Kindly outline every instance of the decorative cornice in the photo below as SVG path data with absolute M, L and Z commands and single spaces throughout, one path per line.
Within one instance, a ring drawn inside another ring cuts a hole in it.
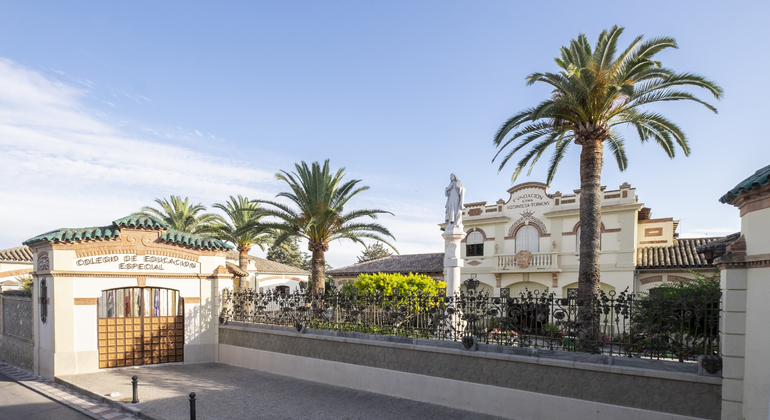
M 468 203 L 464 204 L 464 208 L 478 207 L 482 207 L 486 205 L 487 202 L 485 201 L 481 201 L 483 202 L 478 202 Z
M 618 204 L 614 205 L 602 206 L 601 209 L 602 213 L 611 213 L 629 210 L 640 210 L 644 207 L 644 203 L 629 203 L 627 204 Z M 580 208 L 572 208 L 574 209 L 560 210 L 544 213 L 544 217 L 545 216 L 549 218 L 570 216 L 575 215 L 579 215 Z
M 637 223 L 640 224 L 657 223 L 670 222 L 674 222 L 673 218 L 657 218 L 659 219 L 654 219 L 638 220 Z
M 543 183 L 537 182 L 529 182 L 520 184 L 514 186 L 507 190 L 507 191 L 511 196 L 515 193 L 523 189 L 532 188 L 536 188 L 544 190 L 545 195 L 549 197 L 549 198 L 553 198 L 553 196 L 547 193 L 548 185 Z
M 125 272 L 127 273 L 105 272 L 86 272 L 64 271 L 48 271 L 44 272 L 34 272 L 34 274 L 40 276 L 42 275 L 56 277 L 79 277 L 112 278 L 134 278 L 143 277 L 147 278 L 180 279 L 196 279 L 229 278 L 234 277 L 227 272 L 223 273 L 216 273 L 208 275 L 204 274 L 174 274 L 156 273 L 148 274 Z
M 562 236 L 575 236 L 577 233 L 578 228 L 580 227 L 581 223 L 579 220 L 573 227 L 572 231 L 568 232 L 562 232 Z M 620 232 L 621 228 L 606 229 L 604 224 L 601 221 L 600 224 L 601 233 L 613 233 Z
M 483 218 L 468 220 L 463 220 L 464 227 L 471 226 L 476 226 L 480 225 L 500 223 L 500 222 L 505 223 L 511 220 L 508 216 L 499 216 L 497 217 Z M 437 225 L 443 230 L 447 227 L 447 223 L 442 223 Z

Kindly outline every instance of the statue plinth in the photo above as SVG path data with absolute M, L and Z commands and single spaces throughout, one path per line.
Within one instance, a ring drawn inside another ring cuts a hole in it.
M 446 273 L 447 293 L 448 296 L 452 295 L 460 290 L 460 286 L 462 282 L 461 277 L 461 269 L 464 265 L 464 261 L 461 257 L 461 242 L 465 235 L 462 225 L 448 224 L 442 236 L 445 240 L 445 252 L 444 265 Z

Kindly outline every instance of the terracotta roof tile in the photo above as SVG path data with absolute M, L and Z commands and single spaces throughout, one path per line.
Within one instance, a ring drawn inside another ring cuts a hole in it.
M 696 268 L 711 267 L 703 253 L 697 252 L 697 247 L 716 241 L 723 238 L 698 238 L 674 239 L 674 245 L 666 247 L 639 247 L 637 251 L 636 269 L 653 268 Z
M 241 277 L 247 277 L 251 274 L 246 271 L 242 270 L 237 264 L 232 263 L 228 261 L 227 263 L 226 261 L 226 268 L 234 275 Z
M 395 255 L 379 259 L 352 265 L 328 271 L 327 274 L 334 275 L 346 275 L 371 274 L 380 272 L 385 273 L 440 273 L 444 271 L 444 253 L 432 253 L 428 254 Z
M 32 252 L 28 246 L 22 246 L 18 247 L 2 250 L 0 250 L 0 261 L 6 261 L 33 262 L 33 257 Z

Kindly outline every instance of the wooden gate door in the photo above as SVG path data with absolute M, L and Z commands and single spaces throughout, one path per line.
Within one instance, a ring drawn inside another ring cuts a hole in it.
M 175 362 L 182 362 L 184 358 L 184 320 L 183 301 L 177 290 L 149 287 L 133 287 L 103 291 L 98 303 L 98 327 L 99 368 L 105 368 Z

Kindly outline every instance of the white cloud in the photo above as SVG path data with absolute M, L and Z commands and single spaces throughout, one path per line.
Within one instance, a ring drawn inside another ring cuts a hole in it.
M 188 195 L 207 204 L 238 193 L 250 196 L 272 196 L 276 187 L 273 177 L 274 168 L 260 168 L 253 165 L 221 158 L 207 151 L 198 151 L 129 136 L 98 118 L 80 103 L 86 93 L 5 59 L 0 59 L 0 145 L 4 152 L 0 157 L 0 175 L 5 181 L 0 194 L 0 211 L 3 215 L 1 247 L 11 247 L 34 235 L 56 227 L 101 224 L 125 215 L 151 202 L 153 198 L 171 194 Z
M 240 194 L 253 198 L 272 199 L 283 186 L 272 176 L 280 169 L 277 162 L 245 162 L 222 157 L 211 148 L 198 150 L 159 141 L 162 137 L 155 129 L 135 130 L 140 134 L 128 135 L 116 119 L 82 104 L 90 92 L 47 76 L 6 59 L 0 58 L 0 163 L 0 176 L 4 181 L 0 193 L 0 249 L 19 245 L 23 240 L 55 228 L 91 226 L 104 224 L 151 204 L 154 199 L 172 194 L 186 196 L 205 205 L 224 200 L 230 195 Z M 391 210 L 397 216 L 384 215 L 376 221 L 388 227 L 397 239 L 395 244 L 401 253 L 441 252 L 442 242 L 436 222 L 442 218 L 443 202 L 431 203 L 425 200 L 400 200 L 382 196 L 403 197 L 403 190 L 411 187 L 402 180 L 385 179 L 391 187 L 380 187 L 375 175 L 363 173 L 354 177 L 374 180 L 373 189 L 362 194 L 352 203 L 353 207 L 381 208 Z M 326 259 L 335 267 L 353 264 L 362 250 L 361 245 L 347 241 L 332 243 Z M 202 132 L 171 125 L 184 134 L 203 136 Z M 221 137 L 206 132 L 209 137 L 222 141 Z M 252 253 L 261 255 L 257 248 Z

